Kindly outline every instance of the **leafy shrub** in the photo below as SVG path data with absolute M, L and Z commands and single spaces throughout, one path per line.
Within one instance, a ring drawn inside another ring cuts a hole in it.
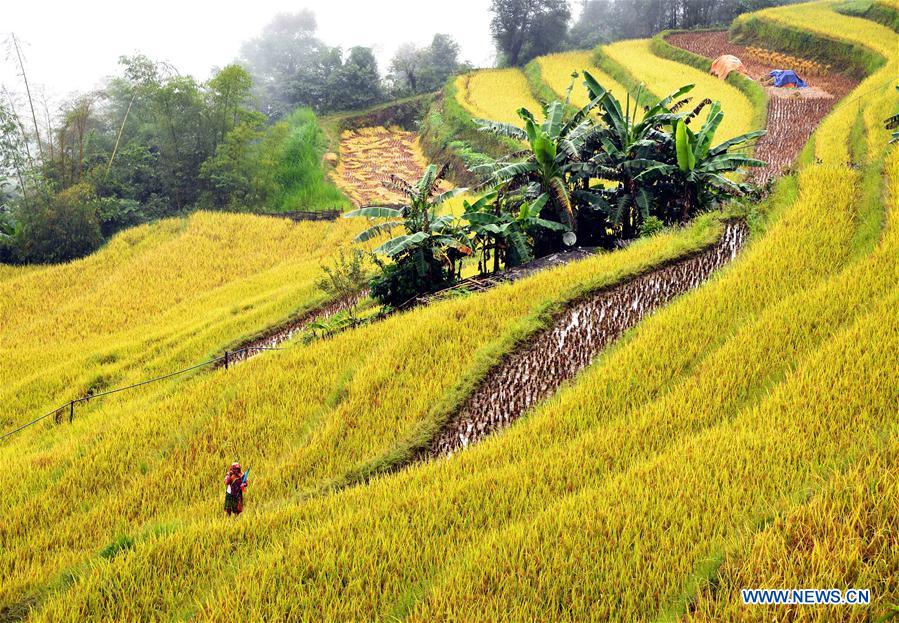
M 19 224 L 15 242 L 17 260 L 30 263 L 52 263 L 65 262 L 90 254 L 102 244 L 103 238 L 97 216 L 94 191 L 89 184 L 79 183 L 51 197 L 33 203 L 28 209 L 20 208 L 17 215 Z
M 427 247 L 416 247 L 396 258 L 394 263 L 388 264 L 376 259 L 381 269 L 382 273 L 370 281 L 371 295 L 383 304 L 393 307 L 398 307 L 418 295 L 437 291 L 451 285 L 454 281 L 454 275 L 451 269 L 441 261 Z
M 316 287 L 321 290 L 335 300 L 347 300 L 361 293 L 365 288 L 369 279 L 367 265 L 368 254 L 355 247 L 349 257 L 342 247 L 332 265 L 322 265 L 323 276 L 316 283 Z M 356 320 L 355 305 L 351 305 L 347 311 L 349 319 L 354 324 Z
M 665 227 L 664 222 L 659 218 L 653 215 L 649 215 L 642 223 L 640 227 L 640 237 L 646 237 L 653 236 L 663 231 Z
M 119 231 L 145 222 L 147 218 L 138 201 L 116 197 L 102 197 L 95 200 L 94 204 L 102 235 L 107 238 Z
M 251 209 L 261 206 L 271 197 L 275 189 L 272 177 L 272 162 L 267 162 L 270 150 L 270 142 L 261 140 L 264 136 L 270 140 L 274 136 L 283 140 L 284 133 L 279 126 L 272 127 L 267 134 L 263 131 L 264 117 L 255 113 L 232 128 L 217 147 L 215 154 L 202 164 L 199 174 L 208 187 L 204 202 L 212 207 L 240 210 Z

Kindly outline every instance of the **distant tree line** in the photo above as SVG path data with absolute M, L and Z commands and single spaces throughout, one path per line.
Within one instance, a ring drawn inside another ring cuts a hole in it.
M 578 18 L 571 24 L 572 10 L 570 0 L 492 0 L 491 32 L 497 51 L 497 64 L 507 66 L 520 66 L 540 55 L 568 49 L 588 49 L 600 44 L 622 39 L 649 37 L 664 29 L 685 29 L 716 26 L 726 27 L 737 15 L 782 3 L 786 0 L 579 0 Z
M 244 211 L 340 207 L 347 200 L 326 180 L 320 159 L 326 143 L 311 111 L 298 111 L 273 125 L 253 105 L 251 75 L 236 63 L 218 70 L 209 81 L 201 82 L 141 55 L 120 58 L 121 72 L 98 90 L 80 94 L 62 103 L 56 115 L 36 104 L 28 93 L 17 98 L 6 90 L 0 102 L 0 262 L 44 263 L 66 261 L 90 253 L 117 231 L 141 223 L 198 209 L 240 210 Z
M 96 90 L 72 96 L 51 113 L 49 103 L 38 99 L 23 80 L 22 93 L 0 92 L 0 262 L 37 263 L 66 261 L 91 253 L 118 230 L 156 219 L 202 209 L 257 211 L 342 208 L 349 202 L 326 177 L 321 157 L 328 145 L 311 109 L 322 113 L 361 109 L 388 99 L 437 90 L 451 74 L 468 67 L 459 61 L 459 45 L 447 35 L 437 34 L 429 46 L 404 45 L 399 48 L 386 77 L 382 77 L 370 47 L 330 47 L 317 38 L 315 18 L 308 10 L 295 14 L 276 16 L 257 38 L 244 44 L 239 61 L 216 71 L 210 80 L 201 81 L 141 55 L 120 58 L 121 72 Z M 20 60 L 20 75 L 27 75 Z
M 253 77 L 260 110 L 272 118 L 278 118 L 299 107 L 310 107 L 320 113 L 361 109 L 390 99 L 434 91 L 441 87 L 449 76 L 469 67 L 459 60 L 459 45 L 447 34 L 436 34 L 430 45 L 421 48 L 412 43 L 402 44 L 391 61 L 388 74 L 382 79 L 373 51 L 367 47 L 355 46 L 345 52 L 339 47 L 329 46 L 316 36 L 317 26 L 314 14 L 307 9 L 298 13 L 278 15 L 265 27 L 260 35 L 242 46 L 241 61 Z

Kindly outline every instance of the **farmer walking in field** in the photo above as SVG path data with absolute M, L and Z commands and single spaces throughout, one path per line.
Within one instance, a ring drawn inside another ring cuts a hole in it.
M 248 485 L 247 481 L 249 472 L 243 473 L 239 462 L 233 462 L 225 476 L 226 493 L 224 509 L 227 515 L 236 517 L 243 511 L 243 492 Z

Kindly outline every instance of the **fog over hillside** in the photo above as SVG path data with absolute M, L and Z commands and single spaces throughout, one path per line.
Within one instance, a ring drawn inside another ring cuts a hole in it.
M 214 67 L 226 64 L 238 55 L 242 42 L 253 37 L 277 14 L 310 9 L 316 14 L 319 36 L 330 45 L 348 48 L 357 45 L 373 47 L 383 73 L 398 45 L 409 40 L 424 45 L 436 31 L 449 33 L 460 43 L 465 57 L 476 65 L 491 65 L 494 53 L 489 31 L 489 0 L 462 0 L 451 3 L 417 2 L 413 0 L 388 0 L 376 3 L 337 0 L 330 2 L 263 0 L 253 3 L 161 0 L 151 4 L 124 4 L 97 0 L 80 3 L 52 3 L 53 19 L 47 20 L 48 2 L 18 3 L 4 6 L 0 38 L 6 39 L 12 31 L 24 42 L 27 66 L 32 82 L 59 96 L 97 86 L 105 76 L 116 73 L 118 55 L 138 52 L 172 63 L 180 71 L 205 80 Z M 4 46 L 3 61 L 0 65 L 0 82 L 19 88 L 17 71 Z

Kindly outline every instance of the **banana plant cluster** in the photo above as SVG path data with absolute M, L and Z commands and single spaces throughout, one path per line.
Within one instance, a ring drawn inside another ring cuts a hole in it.
M 684 109 L 694 85 L 686 85 L 640 111 L 639 103 L 644 95 L 638 92 L 632 105 L 629 94 L 624 105 L 586 71 L 583 84 L 591 97 L 587 105 L 570 113 L 569 98 L 544 105 L 542 123 L 525 107 L 517 111 L 523 126 L 481 119 L 480 130 L 518 140 L 525 148 L 503 159 L 489 161 L 472 170 L 487 178 L 485 193 L 472 202 L 465 201 L 462 217 L 438 213 L 438 207 L 447 199 L 468 190 L 460 188 L 440 193 L 440 182 L 446 170 L 430 165 L 416 184 L 393 175 L 385 185 L 407 196 L 410 204 L 404 208 L 370 207 L 351 211 L 344 216 L 386 219 L 361 232 L 356 241 L 365 242 L 403 227 L 405 231 L 375 248 L 374 253 L 394 260 L 392 264 L 380 263 L 383 275 L 372 283 L 373 295 L 394 306 L 419 294 L 435 291 L 459 279 L 464 259 L 477 255 L 479 272 L 496 271 L 572 245 L 613 246 L 616 242 L 637 237 L 650 216 L 668 224 L 689 219 L 695 212 L 729 196 L 745 194 L 749 188 L 725 175 L 765 163 L 734 152 L 765 133 L 761 131 L 747 133 L 713 146 L 714 136 L 724 116 L 719 103 L 706 99 L 690 110 Z M 696 132 L 688 126 L 708 106 L 708 116 Z
M 372 225 L 356 236 L 356 242 L 363 243 L 403 228 L 404 233 L 391 237 L 372 251 L 383 274 L 372 282 L 372 293 L 385 303 L 396 306 L 419 294 L 436 290 L 459 279 L 464 259 L 479 255 L 478 266 L 481 273 L 489 272 L 488 263 L 493 259 L 493 270 L 533 259 L 528 234 L 537 228 L 569 233 L 570 226 L 539 217 L 549 200 L 548 194 L 542 194 L 532 201 L 522 202 L 514 212 L 507 209 L 508 197 L 500 197 L 499 190 L 492 190 L 473 202 L 463 201 L 464 213 L 459 217 L 448 214 L 438 214 L 439 207 L 447 200 L 468 190 L 462 187 L 440 193 L 440 183 L 446 171 L 430 164 L 418 182 L 412 183 L 392 175 L 384 185 L 407 196 L 410 204 L 402 208 L 382 207 L 367 207 L 348 212 L 343 216 L 353 218 L 386 219 Z M 390 265 L 376 259 L 383 255 L 394 261 Z
M 382 207 L 365 207 L 345 213 L 343 217 L 352 218 L 387 219 L 373 225 L 356 236 L 356 242 L 363 243 L 392 232 L 401 227 L 405 232 L 391 238 L 373 250 L 373 255 L 382 275 L 371 282 L 372 295 L 391 307 L 401 305 L 418 294 L 434 291 L 451 283 L 458 279 L 462 259 L 472 253 L 468 236 L 453 215 L 438 215 L 438 208 L 447 200 L 465 191 L 463 187 L 441 192 L 440 184 L 446 172 L 446 165 L 440 169 L 430 164 L 419 181 L 412 183 L 392 174 L 385 182 L 385 186 L 406 196 L 410 203 L 402 208 Z M 394 262 L 388 265 L 377 257 L 385 256 Z
M 556 234 L 546 250 L 572 242 L 611 246 L 617 240 L 638 237 L 643 223 L 650 215 L 669 223 L 690 218 L 696 210 L 713 204 L 726 196 L 747 193 L 748 187 L 724 177 L 726 173 L 741 171 L 743 167 L 764 166 L 763 162 L 732 152 L 762 135 L 764 131 L 749 132 L 712 147 L 713 137 L 724 116 L 719 103 L 705 100 L 691 110 L 684 110 L 694 85 L 686 85 L 640 111 L 641 92 L 637 94 L 632 105 L 629 94 L 624 106 L 588 72 L 584 72 L 584 85 L 590 96 L 589 103 L 566 118 L 567 103 L 556 101 L 544 106 L 545 121 L 539 125 L 530 110 L 518 109 L 524 126 L 480 120 L 480 130 L 520 140 L 527 149 L 477 168 L 517 206 L 546 196 L 540 217 L 566 226 L 566 235 Z M 710 111 L 701 129 L 694 133 L 688 126 L 707 105 Z

